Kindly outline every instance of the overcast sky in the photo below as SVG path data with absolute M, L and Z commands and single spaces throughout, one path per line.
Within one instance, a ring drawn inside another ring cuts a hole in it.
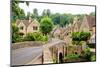
M 38 9 L 38 12 L 40 16 L 41 14 L 42 13 L 44 9 L 51 9 L 49 10 L 53 13 L 65 13 L 78 14 L 88 14 L 95 11 L 95 7 L 90 6 L 86 6 L 72 5 L 68 5 L 54 4 L 40 3 L 30 3 L 28 7 L 26 4 L 27 3 L 20 3 L 19 6 L 20 8 L 24 9 L 26 15 L 28 13 L 26 12 L 31 12 L 32 14 L 33 9 L 36 8 Z

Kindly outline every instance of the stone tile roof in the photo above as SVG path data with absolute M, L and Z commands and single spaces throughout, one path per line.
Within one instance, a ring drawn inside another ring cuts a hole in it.
M 95 18 L 96 17 L 92 16 L 86 15 L 87 21 L 89 25 L 89 27 L 90 29 L 96 25 Z
M 81 21 L 78 21 L 77 23 L 79 30 L 82 23 L 81 22 Z
M 21 21 L 27 28 L 32 22 L 37 23 L 39 22 L 36 20 L 32 21 L 31 19 L 31 21 L 27 20 L 17 20 L 16 23 L 18 26 Z
M 24 24 L 27 28 L 30 23 L 28 20 L 27 20 L 21 20 Z

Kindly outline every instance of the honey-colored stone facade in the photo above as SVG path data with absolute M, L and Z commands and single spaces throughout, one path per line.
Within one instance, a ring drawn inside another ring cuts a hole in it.
M 40 25 L 38 21 L 34 19 L 35 20 L 17 20 L 16 25 L 18 26 L 20 34 L 21 33 L 23 33 L 23 35 L 26 35 L 28 33 L 38 32 L 39 31 L 39 27 Z

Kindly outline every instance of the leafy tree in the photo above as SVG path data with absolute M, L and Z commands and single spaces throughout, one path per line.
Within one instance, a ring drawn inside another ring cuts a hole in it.
M 47 16 L 46 9 L 44 9 L 42 13 L 43 18 L 44 17 Z
M 73 23 L 73 15 L 71 14 L 61 14 L 57 13 L 52 15 L 51 16 L 51 17 L 55 25 L 57 24 L 61 26 L 62 27 L 64 27 L 66 24 Z
M 58 13 L 54 14 L 53 15 L 52 13 L 51 18 L 55 25 L 60 24 L 60 14 Z
M 78 14 L 73 16 L 77 16 L 78 18 L 78 20 L 83 20 L 83 19 L 85 15 L 86 14 Z
M 95 12 L 91 12 L 90 14 L 91 16 L 95 16 Z
M 63 14 L 61 15 L 60 16 L 60 26 L 63 27 L 67 24 L 70 23 L 72 22 L 70 22 L 71 18 L 70 20 L 69 15 Z
M 50 9 L 44 9 L 42 13 L 42 16 L 45 17 L 47 16 L 50 17 L 51 13 Z
M 27 12 L 27 14 L 26 19 L 29 20 L 29 18 L 33 15 L 29 12 Z
M 51 13 L 50 9 L 47 9 L 47 16 L 50 17 Z
M 41 19 L 40 25 L 40 29 L 43 34 L 47 34 L 51 32 L 53 28 L 53 23 L 51 19 L 47 17 L 45 17 Z
M 23 9 L 20 9 L 20 12 L 19 19 L 25 19 L 26 17 Z
M 15 19 L 25 19 L 25 15 L 24 10 L 19 7 L 19 0 L 13 0 L 12 3 L 12 19 L 11 17 L 13 23 L 14 22 L 17 20 Z
M 83 41 L 84 42 L 85 40 L 86 44 L 89 39 L 91 35 L 90 32 L 85 32 L 81 31 L 83 32 L 73 32 L 72 35 L 72 43 L 76 45 L 82 45 Z M 82 46 L 81 49 L 82 51 Z
M 35 8 L 33 11 L 33 17 L 36 19 L 38 19 L 38 10 Z
M 31 14 L 31 18 L 37 19 L 39 22 L 41 18 L 42 17 L 38 15 L 38 11 L 36 7 L 34 10 L 33 8 L 33 13 Z
M 73 32 L 72 35 L 72 40 L 75 41 L 87 41 L 90 37 L 91 36 L 90 32 L 85 32 L 81 31 L 83 32 Z
M 13 1 L 12 2 L 12 8 L 11 6 L 12 10 L 12 19 L 11 17 L 12 21 L 16 21 L 17 17 L 18 19 L 19 14 L 18 10 L 19 11 L 18 3 L 19 5 L 19 0 L 15 0 Z
M 19 34 L 18 35 L 19 31 L 19 28 L 14 24 L 12 24 L 12 43 L 14 43 L 20 41 L 20 37 L 21 38 Z

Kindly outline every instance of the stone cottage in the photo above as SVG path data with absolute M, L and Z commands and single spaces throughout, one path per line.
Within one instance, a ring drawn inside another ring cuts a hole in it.
M 28 20 L 17 20 L 16 23 L 17 27 L 18 26 L 20 34 L 22 35 L 26 35 L 27 33 L 38 32 L 39 30 L 39 23 L 35 18 L 34 20 L 30 19 Z

